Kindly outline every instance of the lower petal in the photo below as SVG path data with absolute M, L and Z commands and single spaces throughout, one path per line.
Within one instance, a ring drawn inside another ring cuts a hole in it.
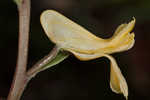
M 90 55 L 88 54 L 83 54 L 76 52 L 72 51 L 73 54 L 79 59 L 84 61 L 93 59 L 101 57 L 106 57 L 110 60 L 111 66 L 110 71 L 111 69 L 110 74 L 110 86 L 113 92 L 118 93 L 116 94 L 121 93 L 125 96 L 126 100 L 128 97 L 128 88 L 127 83 L 125 79 L 120 70 L 120 69 L 117 64 L 115 59 L 111 56 L 107 54 L 102 54 L 102 53 Z
M 108 58 L 110 60 L 111 64 L 110 80 L 110 86 L 113 92 L 118 93 L 122 93 L 124 95 L 127 100 L 128 96 L 128 88 L 127 83 L 120 70 L 115 60 L 112 56 L 106 55 L 104 53 L 104 56 Z

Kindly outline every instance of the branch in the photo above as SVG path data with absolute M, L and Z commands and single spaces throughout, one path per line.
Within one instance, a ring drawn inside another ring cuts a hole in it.
M 28 49 L 29 33 L 30 16 L 30 0 L 22 0 L 21 4 L 18 5 L 19 17 L 19 42 L 18 53 L 17 64 L 14 77 L 11 87 L 7 100 L 19 100 L 27 83 L 26 72 L 27 61 L 28 53 Z

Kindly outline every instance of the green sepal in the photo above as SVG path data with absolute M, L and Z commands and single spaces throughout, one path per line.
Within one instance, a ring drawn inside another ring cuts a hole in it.
M 56 65 L 57 64 L 58 64 L 64 60 L 69 56 L 69 53 L 65 52 L 60 50 L 54 59 L 52 60 L 48 63 L 42 67 L 41 68 L 40 72 L 41 71 L 42 71 L 46 69 L 51 68 L 51 67 Z

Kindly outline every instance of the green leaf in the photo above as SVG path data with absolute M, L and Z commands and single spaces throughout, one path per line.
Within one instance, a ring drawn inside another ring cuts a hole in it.
M 59 52 L 55 58 L 48 63 L 42 67 L 41 67 L 40 71 L 42 71 L 51 67 L 57 64 L 58 64 L 67 58 L 69 55 L 68 53 L 61 51 L 59 51 Z
M 12 0 L 18 5 L 20 5 L 22 1 L 23 0 Z

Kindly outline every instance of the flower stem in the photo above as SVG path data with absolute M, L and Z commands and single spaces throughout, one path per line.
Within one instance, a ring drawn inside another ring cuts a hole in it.
M 50 62 L 51 61 L 55 58 L 59 51 L 59 47 L 55 46 L 47 56 L 46 56 L 38 62 L 32 67 L 27 71 L 27 75 L 28 81 L 33 78 L 37 73 L 38 75 L 38 72 L 40 72 L 43 66 Z
M 18 5 L 19 17 L 19 40 L 18 55 L 16 68 L 13 80 L 9 94 L 7 100 L 19 100 L 22 94 L 24 89 L 27 84 L 26 70 L 27 66 L 28 49 L 29 35 L 30 18 L 30 0 L 23 0 L 20 2 L 22 3 Z

